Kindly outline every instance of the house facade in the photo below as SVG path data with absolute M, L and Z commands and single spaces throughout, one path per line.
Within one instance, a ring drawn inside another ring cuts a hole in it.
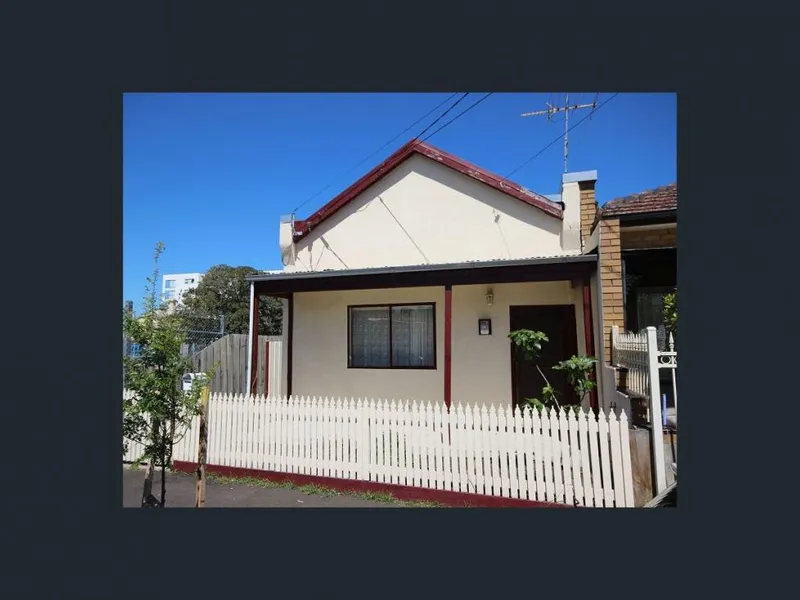
M 617 378 L 613 362 L 611 343 L 611 330 L 614 325 L 625 331 L 639 331 L 649 326 L 660 327 L 663 323 L 663 300 L 665 295 L 675 290 L 677 283 L 677 184 L 674 183 L 606 202 L 602 208 L 586 204 L 583 217 L 591 222 L 590 237 L 597 242 L 600 280 L 599 292 L 602 309 L 603 366 L 600 375 L 603 384 L 602 397 L 609 402 L 619 402 L 620 396 L 615 394 Z M 668 404 L 672 406 L 672 382 L 667 376 L 662 383 L 662 390 L 668 395 Z M 624 405 L 624 409 L 630 414 L 630 406 Z
M 571 392 L 562 374 L 549 368 L 574 354 L 600 355 L 602 347 L 597 271 L 597 237 L 592 235 L 595 172 L 564 174 L 560 194 L 542 196 L 428 144 L 412 141 L 305 220 L 282 219 L 279 236 L 284 269 L 251 276 L 251 315 L 257 312 L 260 297 L 280 297 L 284 303 L 285 391 L 295 395 L 384 398 L 430 402 L 511 405 L 540 394 L 544 383 L 540 374 L 512 348 L 507 333 L 520 328 L 543 330 L 550 338 L 539 362 L 549 381 L 567 398 Z M 249 381 L 253 381 L 258 348 L 251 325 Z M 585 404 L 599 405 L 596 393 Z

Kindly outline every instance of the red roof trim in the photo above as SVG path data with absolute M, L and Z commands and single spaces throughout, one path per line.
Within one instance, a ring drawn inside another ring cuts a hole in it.
M 563 219 L 563 212 L 560 206 L 533 192 L 527 191 L 518 184 L 503 179 L 497 175 L 426 143 L 412 140 L 394 153 L 372 170 L 330 201 L 305 220 L 295 220 L 295 241 L 302 239 L 315 227 L 334 214 L 416 152 L 537 208 L 554 217 Z

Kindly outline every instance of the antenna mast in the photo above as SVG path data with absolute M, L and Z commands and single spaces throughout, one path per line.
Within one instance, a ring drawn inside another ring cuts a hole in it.
M 561 112 L 565 112 L 564 129 L 564 172 L 568 172 L 568 142 L 569 116 L 570 112 L 581 109 L 590 108 L 594 111 L 597 106 L 597 101 L 599 94 L 596 95 L 594 101 L 590 104 L 579 104 L 569 105 L 569 93 L 565 94 L 565 105 L 561 107 L 554 106 L 547 102 L 548 109 L 521 114 L 522 117 L 547 115 L 548 120 L 552 121 L 553 116 L 557 113 Z

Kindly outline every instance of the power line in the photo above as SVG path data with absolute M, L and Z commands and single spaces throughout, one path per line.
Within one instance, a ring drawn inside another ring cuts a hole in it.
M 501 182 L 506 180 L 541 155 L 554 144 L 562 140 L 564 135 L 578 126 L 586 120 L 590 118 L 604 106 L 620 94 L 619 93 L 615 93 L 591 111 L 588 115 L 577 122 L 567 129 L 565 133 L 561 134 L 550 142 L 532 157 L 528 159 L 500 180 Z
M 480 99 L 467 108 L 457 115 L 452 119 L 444 124 L 426 137 L 422 140 L 423 142 L 429 139 L 462 116 L 474 108 L 493 94 L 493 92 L 489 92 Z
M 460 103 L 469 95 L 469 92 L 465 93 L 452 105 L 430 124 L 419 134 L 415 136 L 415 140 L 420 138 L 432 127 Z
M 296 213 L 301 207 L 317 197 L 329 188 L 339 179 L 364 163 L 411 129 L 421 122 L 457 95 L 457 93 L 453 93 L 447 98 L 439 104 L 391 139 L 357 164 L 349 168 L 330 183 L 310 197 L 305 200 L 292 211 L 292 214 Z M 430 125 L 434 124 L 459 103 L 457 102 Z M 462 100 L 467 94 L 461 97 Z

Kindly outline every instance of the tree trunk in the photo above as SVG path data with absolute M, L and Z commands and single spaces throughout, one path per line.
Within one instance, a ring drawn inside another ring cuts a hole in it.
M 144 508 L 152 508 L 160 506 L 157 500 L 153 495 L 152 492 L 154 468 L 154 462 L 151 457 L 148 463 L 143 487 L 142 502 L 141 506 Z
M 160 506 L 165 508 L 166 496 L 166 474 L 167 452 L 167 442 L 166 438 L 167 430 L 167 424 L 164 422 L 162 429 L 163 436 L 162 434 L 161 471 L 161 493 Z

